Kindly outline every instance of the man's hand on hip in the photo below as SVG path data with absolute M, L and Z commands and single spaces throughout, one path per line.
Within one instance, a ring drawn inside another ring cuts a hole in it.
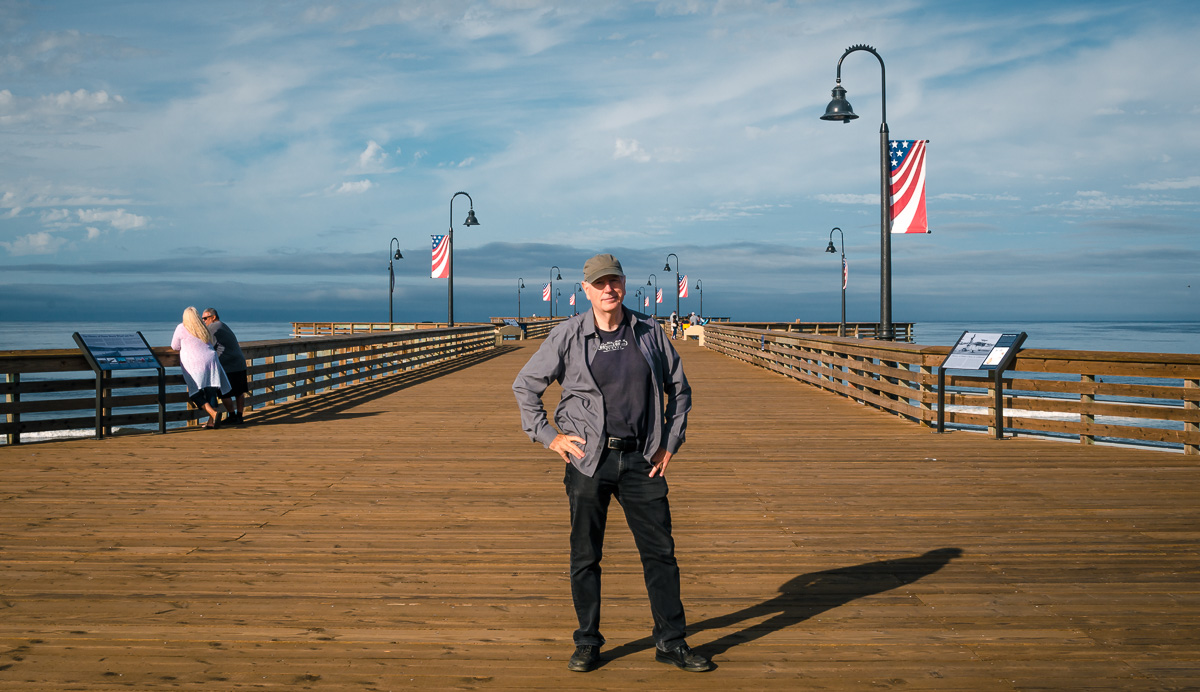
M 654 477 L 656 474 L 661 477 L 665 476 L 666 469 L 673 455 L 665 448 L 659 448 L 651 458 L 652 469 L 648 476 Z
M 572 435 L 566 435 L 559 433 L 549 446 L 550 449 L 558 453 L 566 463 L 572 462 L 568 454 L 577 458 L 582 458 L 585 452 L 579 447 L 587 442 L 584 438 Z

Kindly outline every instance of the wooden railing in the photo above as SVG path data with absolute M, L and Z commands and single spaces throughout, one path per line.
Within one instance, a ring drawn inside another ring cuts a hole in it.
M 734 326 L 775 331 L 818 335 L 839 336 L 840 322 L 808 322 L 797 320 L 793 322 L 727 322 L 727 326 Z M 875 339 L 879 331 L 879 324 L 874 322 L 846 322 L 844 336 L 861 339 Z M 893 323 L 894 340 L 911 343 L 914 339 L 914 323 Z
M 1012 370 L 1003 378 L 1002 431 L 1077 439 L 1084 444 L 1103 442 L 1145 444 L 1200 455 L 1200 355 L 1076 351 L 1032 349 L 1019 352 Z M 937 372 L 950 347 L 808 335 L 710 324 L 704 328 L 703 346 L 931 427 L 937 420 Z M 995 429 L 995 392 L 990 378 L 950 371 L 946 378 L 946 422 L 959 427 Z
M 317 394 L 390 375 L 422 368 L 496 348 L 496 329 L 490 325 L 428 330 L 412 330 L 350 336 L 329 336 L 241 343 L 248 365 L 251 390 L 246 406 L 255 408 Z M 0 351 L 0 435 L 5 435 L 9 444 L 20 443 L 22 434 L 95 428 L 96 377 L 78 350 Z M 130 376 L 111 377 L 105 385 L 105 407 L 100 425 L 107 434 L 113 427 L 157 424 L 157 373 L 142 371 Z M 152 351 L 168 369 L 167 422 L 194 421 L 200 412 L 184 407 L 187 401 L 177 352 L 159 346 Z
M 361 334 L 402 331 L 418 329 L 426 330 L 447 328 L 446 323 L 424 322 L 398 322 L 394 323 L 341 321 L 343 322 L 292 322 L 292 336 L 302 337 Z M 460 323 L 455 326 L 480 326 L 476 323 L 464 324 Z

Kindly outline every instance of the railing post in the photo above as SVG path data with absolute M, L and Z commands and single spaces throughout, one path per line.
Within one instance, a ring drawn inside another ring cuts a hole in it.
M 12 392 L 4 396 L 5 403 L 17 404 L 20 403 L 20 393 L 19 389 L 20 381 L 20 373 L 4 374 L 4 382 L 11 385 Z M 20 432 L 19 428 L 20 420 L 20 414 L 19 407 L 14 407 L 14 412 L 5 415 L 6 422 L 14 424 L 17 429 L 13 432 L 7 435 L 7 444 L 12 445 L 20 444 Z
M 1200 379 L 1184 379 L 1184 386 L 1185 391 L 1184 406 L 1185 412 L 1190 412 L 1194 415 L 1200 411 Z M 1184 429 L 1186 434 L 1195 434 L 1200 431 L 1200 424 L 1193 422 L 1185 422 Z M 1184 447 L 1185 454 L 1190 455 L 1200 454 L 1200 444 L 1189 444 L 1185 442 Z
M 1084 413 L 1080 415 L 1081 429 L 1086 430 L 1095 423 L 1095 415 Z M 1093 393 L 1082 393 L 1080 396 L 1080 402 L 1085 408 L 1095 402 L 1095 397 Z M 1091 445 L 1095 444 L 1095 436 L 1081 433 L 1079 437 L 1080 444 Z M 1084 384 L 1095 384 L 1097 380 L 1095 375 L 1081 374 L 1081 382 Z
M 926 427 L 935 427 L 933 405 L 936 394 L 934 390 L 937 380 L 933 366 L 923 363 L 919 367 L 919 376 L 918 383 L 919 395 L 918 404 L 922 415 L 920 423 Z

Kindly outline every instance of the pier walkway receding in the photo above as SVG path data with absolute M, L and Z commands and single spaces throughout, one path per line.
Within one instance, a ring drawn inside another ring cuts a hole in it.
M 617 506 L 611 515 L 604 587 L 605 666 L 587 675 L 567 672 L 574 619 L 567 576 L 567 509 L 560 461 L 521 433 L 510 382 L 538 344 L 525 342 L 459 361 L 256 412 L 244 427 L 0 447 L 0 689 L 109 689 L 651 689 L 1179 689 L 1200 687 L 1200 467 L 1195 456 L 956 432 L 944 435 L 688 343 L 679 345 L 696 400 L 685 446 L 668 471 L 691 644 L 720 665 L 710 674 L 689 674 L 653 661 L 650 615 L 635 549 Z

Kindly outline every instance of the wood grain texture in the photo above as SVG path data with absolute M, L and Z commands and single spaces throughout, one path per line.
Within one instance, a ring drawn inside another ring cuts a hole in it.
M 932 690 L 1179 689 L 1200 687 L 1200 469 L 1194 456 L 958 433 L 942 434 L 687 343 L 678 342 L 696 396 L 686 444 L 668 472 L 691 645 L 716 658 L 717 671 L 691 675 L 653 661 L 650 616 L 635 549 L 615 505 L 605 560 L 605 666 L 587 675 L 567 672 L 574 621 L 567 578 L 567 510 L 560 461 L 521 433 L 510 382 L 539 342 L 522 342 L 469 362 L 373 383 L 255 413 L 246 427 L 0 447 L 0 689 L 629 689 L 927 689 Z

